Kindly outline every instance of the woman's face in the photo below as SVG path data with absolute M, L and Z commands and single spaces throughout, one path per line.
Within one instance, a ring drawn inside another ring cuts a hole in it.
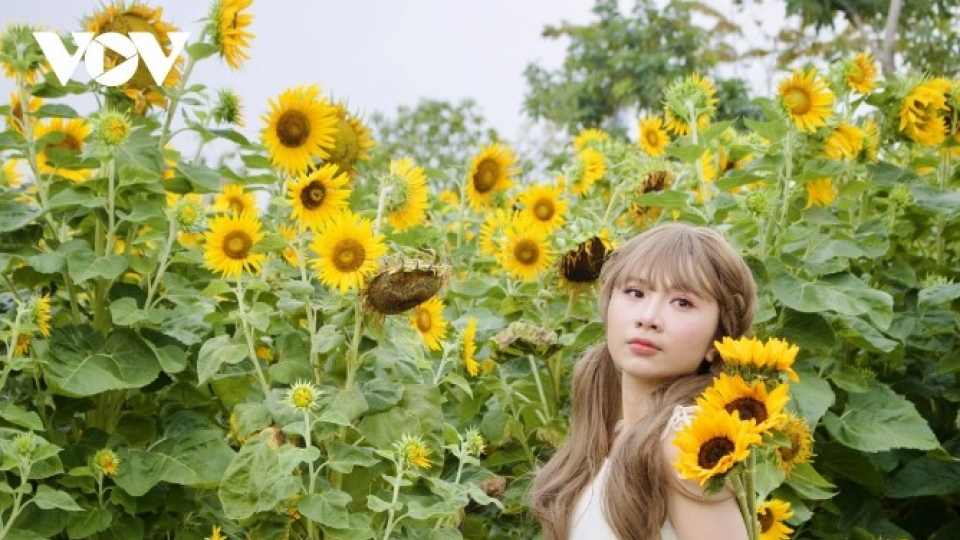
M 614 361 L 626 377 L 636 377 L 641 384 L 658 386 L 669 378 L 694 373 L 705 358 L 711 359 L 715 353 L 712 345 L 717 333 L 719 322 L 719 309 L 717 301 L 708 295 L 700 296 L 697 292 L 655 287 L 641 276 L 628 278 L 613 288 L 607 311 L 607 344 Z

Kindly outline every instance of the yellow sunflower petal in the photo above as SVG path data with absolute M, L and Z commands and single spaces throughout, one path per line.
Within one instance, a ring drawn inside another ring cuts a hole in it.
M 365 278 L 376 272 L 379 258 L 387 252 L 381 235 L 374 236 L 371 222 L 356 215 L 348 210 L 320 224 L 310 248 L 320 257 L 312 261 L 312 266 L 318 271 L 320 279 L 323 283 L 344 293 L 349 289 L 361 287 Z

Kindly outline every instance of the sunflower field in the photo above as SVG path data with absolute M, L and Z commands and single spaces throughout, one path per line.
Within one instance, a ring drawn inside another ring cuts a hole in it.
M 436 171 L 404 155 L 378 156 L 375 137 L 359 116 L 313 83 L 292 87 L 270 100 L 268 114 L 251 122 L 258 138 L 244 136 L 241 96 L 188 82 L 195 65 L 219 60 L 241 69 L 252 41 L 250 0 L 217 0 L 162 86 L 154 84 L 144 65 L 121 87 L 57 80 L 32 34 L 40 28 L 13 23 L 0 32 L 0 64 L 17 88 L 0 110 L 0 403 L 0 539 L 528 539 L 541 535 L 524 499 L 532 477 L 566 437 L 571 371 L 583 350 L 603 337 L 594 287 L 604 258 L 618 243 L 659 222 L 678 221 L 716 227 L 746 256 L 760 288 L 755 334 L 765 340 L 726 344 L 730 356 L 759 357 L 790 371 L 783 391 L 727 384 L 724 395 L 778 408 L 779 434 L 768 437 L 776 459 L 760 461 L 749 485 L 758 501 L 759 539 L 954 539 L 960 537 L 960 282 L 960 80 L 905 74 L 880 81 L 873 58 L 864 54 L 827 66 L 783 73 L 776 94 L 756 100 L 763 119 L 719 118 L 712 79 L 692 72 L 664 90 L 662 107 L 637 120 L 636 140 L 585 129 L 545 173 L 534 173 L 505 140 L 462 149 L 460 166 Z M 84 18 L 85 32 L 151 32 L 168 51 L 174 26 L 156 6 L 114 3 Z M 238 158 L 213 165 L 204 152 L 214 145 L 229 146 Z M 70 98 L 94 94 L 98 108 L 76 111 Z

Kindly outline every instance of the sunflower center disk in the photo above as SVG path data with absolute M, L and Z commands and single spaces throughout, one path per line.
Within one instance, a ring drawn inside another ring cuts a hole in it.
M 499 174 L 499 168 L 497 164 L 490 160 L 484 160 L 477 166 L 477 171 L 474 175 L 473 180 L 475 189 L 480 193 L 486 193 L 492 190 L 496 184 L 496 181 Z
M 81 142 L 75 137 L 69 133 L 65 133 L 65 138 L 60 142 L 54 144 L 48 145 L 52 148 L 61 148 L 68 149 L 74 151 L 81 151 Z
M 276 133 L 279 140 L 285 147 L 292 148 L 296 148 L 302 145 L 310 136 L 311 128 L 309 119 L 303 112 L 296 110 L 291 110 L 283 113 L 277 122 Z
M 305 388 L 299 388 L 294 391 L 291 400 L 297 408 L 305 408 L 312 404 L 314 396 L 310 390 Z
M 244 201 L 240 198 L 236 197 L 232 197 L 228 199 L 230 209 L 236 213 L 242 213 L 245 208 Z
M 772 511 L 766 508 L 762 514 L 758 514 L 757 518 L 760 524 L 760 533 L 767 533 L 772 526 L 774 522 L 774 517 Z
M 651 130 L 647 132 L 646 136 L 646 140 L 648 144 L 655 147 L 659 145 L 660 140 L 657 132 Z
M 224 240 L 223 245 L 224 254 L 228 257 L 235 260 L 242 260 L 247 257 L 253 244 L 251 237 L 244 232 L 240 231 L 234 231 L 227 234 Z
M 698 465 L 702 468 L 708 470 L 714 468 L 722 458 L 734 452 L 735 447 L 734 443 L 726 437 L 716 437 L 707 441 L 702 445 L 698 454 Z
M 422 333 L 428 332 L 432 327 L 432 318 L 430 313 L 425 309 L 417 309 L 416 319 L 416 323 L 419 331 Z
M 758 400 L 751 398 L 740 398 L 731 402 L 726 406 L 726 410 L 732 414 L 735 411 L 739 411 L 740 419 L 745 421 L 753 419 L 759 424 L 765 421 L 768 417 L 765 405 Z
M 340 272 L 353 272 L 359 269 L 362 265 L 365 259 L 365 249 L 361 243 L 352 239 L 339 241 L 334 251 L 333 261 L 335 265 Z
M 788 91 L 785 96 L 784 100 L 791 113 L 797 115 L 807 114 L 812 108 L 812 102 L 808 93 L 801 89 L 795 88 Z
M 313 181 L 301 191 L 300 199 L 303 206 L 309 210 L 313 210 L 320 207 L 325 199 L 326 189 L 322 182 L 317 181 Z
M 539 258 L 539 248 L 535 242 L 527 240 L 519 241 L 514 250 L 514 255 L 517 261 L 526 265 L 531 265 L 536 263 Z
M 555 210 L 553 203 L 549 200 L 538 200 L 534 207 L 534 213 L 539 220 L 544 221 L 548 221 L 554 216 Z

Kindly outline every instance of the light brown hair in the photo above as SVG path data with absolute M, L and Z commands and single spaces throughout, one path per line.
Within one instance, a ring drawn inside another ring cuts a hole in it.
M 605 340 L 586 352 L 574 368 L 571 399 L 572 412 L 568 440 L 535 476 L 530 493 L 530 508 L 541 524 L 547 540 L 568 540 L 576 500 L 601 467 L 605 458 L 609 457 L 611 470 L 602 498 L 605 518 L 621 540 L 657 540 L 667 515 L 667 469 L 663 462 L 661 437 L 676 405 L 689 404 L 711 383 L 714 375 L 706 359 L 696 373 L 667 382 L 652 395 L 648 414 L 632 426 L 624 426 L 619 436 L 624 438 L 611 455 L 611 448 L 616 426 L 622 416 L 621 379 Z M 719 310 L 718 339 L 722 336 L 741 337 L 750 333 L 756 302 L 756 285 L 748 266 L 724 238 L 712 229 L 673 223 L 652 228 L 626 242 L 612 253 L 601 271 L 599 301 L 600 316 L 606 323 L 607 309 L 613 289 L 629 277 L 642 276 L 657 288 L 676 288 L 716 299 Z

